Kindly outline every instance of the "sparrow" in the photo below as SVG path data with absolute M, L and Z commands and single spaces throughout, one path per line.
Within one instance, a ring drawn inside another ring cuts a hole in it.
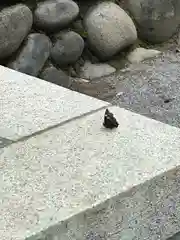
M 113 115 L 113 113 L 111 113 L 107 108 L 105 112 L 103 126 L 110 129 L 117 128 L 119 124 Z

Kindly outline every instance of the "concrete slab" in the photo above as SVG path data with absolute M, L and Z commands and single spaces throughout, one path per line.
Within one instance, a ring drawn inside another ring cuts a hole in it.
M 0 65 L 0 93 L 1 91 L 0 99 L 1 107 L 0 130 L 1 136 L 13 140 L 17 140 L 17 139 L 56 124 L 80 115 L 107 105 L 107 103 L 81 94 L 69 90 L 31 76 L 26 75 L 4 67 Z
M 178 232 L 180 224 L 180 206 L 179 202 L 180 194 L 180 167 L 180 129 L 166 125 L 125 110 L 114 107 L 110 109 L 116 116 L 120 124 L 118 129 L 109 130 L 102 127 L 104 111 L 73 121 L 53 130 L 45 132 L 26 141 L 17 143 L 1 150 L 0 179 L 0 216 L 0 240 L 46 240 L 63 240 L 76 239 L 80 240 L 101 239 L 111 240 L 128 239 L 148 240 L 165 239 Z

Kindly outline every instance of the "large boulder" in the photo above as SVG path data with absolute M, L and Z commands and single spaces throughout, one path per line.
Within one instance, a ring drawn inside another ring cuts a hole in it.
M 154 43 L 158 43 L 163 42 L 169 39 L 173 34 L 176 30 L 180 22 L 180 1 L 178 0 L 128 0 L 127 5 L 129 11 L 132 15 L 135 21 L 136 21 L 137 27 L 139 34 L 140 37 L 145 40 Z
M 49 32 L 54 32 L 62 29 L 66 27 L 76 18 L 79 13 L 79 8 L 77 4 L 74 1 L 70 0 L 47 0 L 49 1 L 42 2 L 38 4 L 37 8 L 34 13 L 34 23 L 36 27 Z
M 51 45 L 52 45 L 50 40 L 46 35 L 37 33 L 33 33 L 35 34 L 30 34 L 22 47 L 17 54 L 14 59 L 9 62 L 8 67 L 13 69 L 33 76 L 37 76 L 43 67 L 50 54 Z
M 137 34 L 135 26 L 131 19 L 124 10 L 117 5 L 111 2 L 102 2 L 88 11 L 88 12 L 85 16 L 84 23 L 87 33 L 88 41 L 92 50 L 100 59 L 105 60 L 111 57 L 124 48 L 134 43 L 137 38 Z
M 32 14 L 30 10 L 27 6 L 22 4 L 21 4 L 16 5 L 11 7 L 5 8 L 0 12 L 0 59 L 8 57 L 18 49 L 24 39 L 27 35 L 31 28 L 33 20 Z
M 63 32 L 58 35 L 58 38 L 53 48 L 52 47 L 51 55 L 52 61 L 56 64 L 60 66 L 67 66 L 67 65 L 75 63 L 81 55 L 83 51 L 84 47 L 84 41 L 82 37 L 78 34 L 72 31 L 66 31 L 68 32 Z

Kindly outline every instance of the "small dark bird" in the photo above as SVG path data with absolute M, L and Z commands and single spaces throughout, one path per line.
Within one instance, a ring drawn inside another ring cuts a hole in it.
M 107 108 L 105 112 L 103 126 L 110 129 L 117 128 L 119 124 L 111 112 L 110 112 Z

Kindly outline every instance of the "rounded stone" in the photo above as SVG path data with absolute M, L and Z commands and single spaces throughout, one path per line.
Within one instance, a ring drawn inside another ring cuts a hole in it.
M 18 53 L 13 60 L 9 62 L 8 67 L 13 69 L 33 76 L 37 76 L 40 71 L 43 67 L 50 54 L 51 45 L 52 45 L 50 40 L 46 35 L 37 33 L 36 33 L 28 35 L 23 47 L 20 49 Z
M 161 53 L 160 51 L 153 49 L 147 49 L 140 47 L 138 47 L 128 54 L 127 58 L 130 63 L 139 63 L 145 60 L 159 56 Z
M 132 44 L 136 41 L 137 37 L 137 32 L 134 23 L 124 10 L 117 5 L 111 2 L 103 2 L 89 10 L 89 12 L 85 15 L 84 24 L 87 32 L 87 36 L 89 44 L 92 50 L 100 59 L 105 60 L 111 57 L 124 48 Z
M 135 0 L 137 1 L 132 0 L 128 0 L 127 8 L 133 17 L 136 22 L 137 27 L 140 38 L 149 42 L 154 43 L 160 43 L 165 41 L 169 39 L 175 32 L 177 28 L 180 23 L 180 1 L 178 0 Z
M 78 16 L 79 12 L 79 8 L 77 4 L 74 1 L 70 0 L 50 0 L 43 2 L 39 3 L 34 13 L 34 23 L 36 27 L 49 32 L 54 32 L 62 29 L 66 27 Z
M 80 69 L 80 77 L 85 79 L 89 79 L 90 80 L 102 77 L 107 76 L 115 72 L 116 70 L 116 69 L 108 64 L 104 63 L 92 64 L 91 62 L 87 61 L 86 61 L 84 65 Z
M 47 81 L 63 87 L 69 88 L 71 85 L 71 78 L 64 73 L 61 69 L 57 69 L 53 66 L 48 66 L 50 67 L 45 68 L 41 74 L 40 73 L 40 78 Z
M 29 32 L 32 26 L 33 18 L 31 10 L 25 5 L 21 4 L 19 4 L 14 6 L 5 8 L 0 12 L 0 59 L 8 57 L 18 49 L 26 36 Z
M 60 66 L 64 66 L 75 63 L 79 58 L 82 54 L 84 47 L 84 41 L 82 37 L 78 34 L 72 31 L 68 31 L 70 32 L 62 32 L 62 33 L 58 35 L 58 40 L 56 41 L 54 46 L 51 51 L 51 57 L 53 62 Z

